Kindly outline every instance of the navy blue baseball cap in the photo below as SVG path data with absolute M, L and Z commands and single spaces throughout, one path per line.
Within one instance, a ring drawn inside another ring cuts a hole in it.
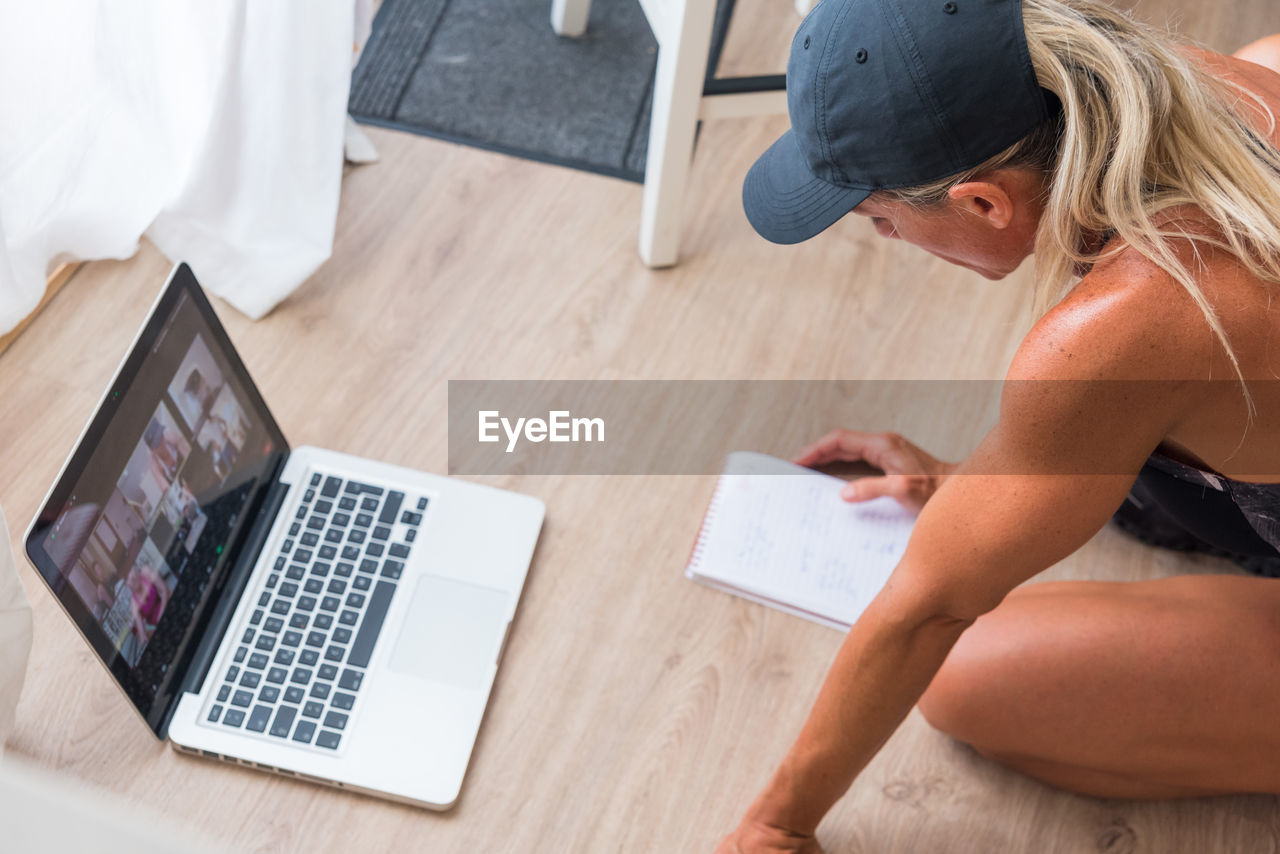
M 743 184 L 743 203 L 749 221 L 763 237 L 776 243 L 796 243 L 817 235 L 856 207 L 876 190 L 916 186 L 963 172 L 1008 148 L 1060 109 L 1057 98 L 1038 84 L 1026 45 L 1020 0 L 820 0 L 795 34 L 787 69 L 787 99 L 792 127 L 755 162 Z

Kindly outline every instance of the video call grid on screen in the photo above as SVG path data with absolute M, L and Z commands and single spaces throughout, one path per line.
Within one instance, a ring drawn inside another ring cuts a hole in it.
M 96 646 L 115 672 L 121 662 L 131 669 L 148 662 L 144 654 L 155 638 L 167 639 L 162 654 L 168 658 L 187 625 L 162 622 L 174 597 L 196 603 L 222 560 L 239 515 L 273 452 L 281 452 L 278 429 L 256 396 L 217 349 L 215 334 L 188 295 L 182 292 L 131 381 L 111 393 L 118 405 L 41 545 L 58 572 L 45 576 L 61 599 L 69 585 L 99 631 Z M 129 693 L 141 705 L 152 684 L 135 686 Z M 102 647 L 105 641 L 118 660 L 111 662 Z

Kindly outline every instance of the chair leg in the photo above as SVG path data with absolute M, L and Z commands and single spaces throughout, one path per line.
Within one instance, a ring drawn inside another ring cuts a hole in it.
M 660 45 L 655 77 L 639 238 L 639 251 L 642 261 L 650 267 L 667 267 L 677 263 L 682 201 L 691 161 L 698 113 L 707 65 L 715 6 L 714 0 L 684 0 L 669 5 L 672 15 L 666 22 L 651 22 Z
M 551 17 L 551 25 L 556 34 L 561 36 L 576 37 L 585 34 L 590 10 L 591 0 L 552 0 Z

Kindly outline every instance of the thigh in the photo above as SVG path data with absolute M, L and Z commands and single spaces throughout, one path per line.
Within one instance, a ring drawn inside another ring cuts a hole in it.
M 1021 587 L 963 634 L 919 704 L 933 725 L 989 754 L 1030 759 L 1207 790 L 1280 792 L 1280 729 L 1275 722 L 1280 709 L 1280 580 L 1234 575 L 1196 575 L 1141 582 L 1053 582 Z

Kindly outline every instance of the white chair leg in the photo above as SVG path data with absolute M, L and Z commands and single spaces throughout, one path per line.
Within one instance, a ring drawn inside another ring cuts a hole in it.
M 551 17 L 551 25 L 557 35 L 573 37 L 580 36 L 585 33 L 590 10 L 591 0 L 552 0 Z
M 672 266 L 677 262 L 683 196 L 691 161 L 698 112 L 707 65 L 715 7 L 714 0 L 678 0 L 669 4 L 670 16 L 663 27 L 653 27 L 660 45 L 654 86 L 639 239 L 639 251 L 642 261 L 650 267 Z

